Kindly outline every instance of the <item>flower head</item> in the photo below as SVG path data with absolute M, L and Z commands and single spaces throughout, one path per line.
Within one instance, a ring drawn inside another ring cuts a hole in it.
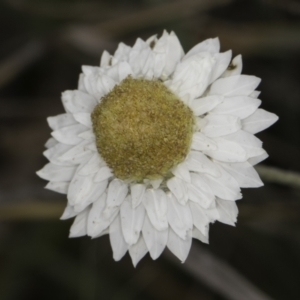
M 154 36 L 145 41 L 138 39 L 132 48 L 120 42 L 114 55 L 103 52 L 100 67 L 83 66 L 77 90 L 63 92 L 62 100 L 66 113 L 48 119 L 49 126 L 53 129 L 52 136 L 46 144 L 47 149 L 43 154 L 51 161 L 38 172 L 39 176 L 49 181 L 46 188 L 68 195 L 68 203 L 61 219 L 76 217 L 70 231 L 70 237 L 89 236 L 93 238 L 109 233 L 114 259 L 119 261 L 128 250 L 135 266 L 148 251 L 153 259 L 158 258 L 166 246 L 182 261 L 186 260 L 193 237 L 207 244 L 209 224 L 218 221 L 231 225 L 235 224 L 238 212 L 235 201 L 242 198 L 240 187 L 258 187 L 263 185 L 253 166 L 268 156 L 262 148 L 262 143 L 254 134 L 270 126 L 278 119 L 276 115 L 259 108 L 261 101 L 257 98 L 260 93 L 255 90 L 261 80 L 254 76 L 241 75 L 242 61 L 240 54 L 231 61 L 231 51 L 219 53 L 219 39 L 209 39 L 197 45 L 185 54 L 175 33 L 164 32 L 160 38 Z

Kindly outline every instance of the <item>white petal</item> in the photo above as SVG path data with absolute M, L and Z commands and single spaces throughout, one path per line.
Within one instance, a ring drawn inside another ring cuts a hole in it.
M 45 144 L 45 147 L 48 149 L 54 147 L 57 143 L 58 145 L 58 141 L 56 140 L 52 137 L 50 138 L 49 138 Z
M 133 72 L 130 66 L 127 62 L 121 62 L 118 66 L 118 72 L 119 82 L 120 82 L 130 75 L 130 74 L 134 73 Z
M 171 84 L 169 88 L 180 96 L 184 96 L 188 94 L 190 100 L 201 96 L 206 89 L 208 85 L 211 74 L 215 61 L 215 60 L 210 53 L 199 53 L 192 56 L 178 64 L 175 70 Z
M 109 227 L 104 230 L 99 234 L 92 237 L 90 238 L 93 239 L 98 238 L 107 234 L 109 234 Z
M 113 176 L 113 175 L 110 168 L 107 166 L 102 166 L 95 176 L 94 178 L 94 182 L 100 182 L 109 178 Z
M 142 230 L 144 239 L 147 247 L 149 251 L 150 255 L 153 260 L 157 259 L 160 256 L 167 244 L 168 238 L 168 229 L 162 230 L 163 231 L 158 231 L 151 223 L 147 215 L 146 215 L 143 226 Z
M 140 61 L 141 67 L 141 73 L 142 73 L 144 78 L 150 80 L 152 80 L 154 76 L 154 70 L 153 70 L 155 62 L 155 55 L 151 49 L 150 50 L 150 46 L 148 49 L 144 49 L 141 53 Z
M 155 78 L 159 78 L 161 75 L 166 64 L 167 56 L 166 52 L 166 48 L 167 42 L 166 44 L 168 34 L 165 30 L 159 40 L 160 41 L 157 46 L 158 39 L 156 39 L 154 44 L 153 44 L 154 62 L 153 70 L 153 74 Z M 151 49 L 151 45 L 149 45 L 150 47 Z
M 53 117 L 48 117 L 47 120 L 49 126 L 52 130 L 56 130 L 64 127 L 72 125 L 77 124 L 77 123 L 72 114 L 66 113 L 65 114 L 61 114 Z
M 103 74 L 98 77 L 96 82 L 98 91 L 103 95 L 105 95 L 109 93 L 113 88 L 116 84 L 116 81 L 112 79 L 112 78 L 108 76 Z
M 105 67 L 110 65 L 110 62 L 112 57 L 109 53 L 108 51 L 104 50 L 102 54 L 101 59 L 100 65 L 101 67 Z
M 208 244 L 209 243 L 209 239 L 208 234 L 206 235 L 202 234 L 201 231 L 200 231 L 195 227 L 194 226 L 192 233 L 192 237 L 199 240 L 204 243 Z M 208 226 L 207 229 L 208 231 Z
M 221 197 L 226 200 L 232 200 L 230 201 L 241 199 L 242 197 L 239 186 L 235 179 L 226 172 L 225 171 L 222 167 L 218 167 L 222 175 L 216 178 L 212 176 L 205 174 L 206 175 L 201 174 L 197 174 L 210 186 L 211 190 L 216 196 Z
M 91 208 L 87 208 L 79 214 L 78 214 L 73 223 L 70 229 L 70 234 L 69 236 L 70 238 L 83 236 L 87 234 L 87 220 L 90 209 Z
M 90 96 L 91 97 L 95 99 L 95 100 L 97 104 L 100 100 L 105 94 L 106 93 L 102 90 L 101 89 L 101 85 L 98 86 L 97 81 L 99 78 L 99 74 L 91 73 L 88 75 L 83 75 L 83 80 L 84 86 Z M 89 111 L 90 112 L 93 110 Z
M 50 181 L 45 187 L 45 188 L 59 193 L 66 194 L 67 194 L 69 185 L 69 182 L 52 182 Z
M 42 178 L 53 182 L 70 181 L 73 177 L 77 168 L 72 166 L 61 166 L 55 165 L 51 163 L 47 163 L 42 169 L 37 172 L 36 172 L 38 176 Z
M 252 134 L 241 130 L 229 135 L 223 137 L 223 139 L 237 143 L 242 147 L 244 148 L 247 153 L 247 157 L 252 157 L 264 154 L 265 152 L 262 148 L 262 142 L 256 137 Z
M 81 175 L 88 175 L 97 173 L 100 168 L 101 168 L 102 160 L 99 155 L 100 154 L 96 153 L 91 156 L 91 157 L 84 165 L 80 170 L 78 174 Z
M 161 178 L 159 179 L 150 180 L 150 183 L 154 189 L 158 189 L 159 188 L 161 183 L 162 183 L 163 179 Z
M 251 94 L 256 88 L 259 84 L 261 80 L 260 78 L 254 76 L 246 75 L 234 75 L 236 76 L 232 76 L 224 78 L 217 79 L 211 86 L 209 91 L 209 95 L 221 95 L 229 97 L 232 96 L 247 96 Z
M 132 208 L 135 208 L 142 202 L 146 188 L 146 185 L 144 184 L 132 184 L 130 188 L 131 188 L 131 194 L 132 204 Z
M 247 160 L 248 156 L 247 157 L 247 152 L 237 143 L 229 141 L 223 138 L 215 138 L 214 141 L 217 145 L 217 149 L 215 150 L 207 149 L 209 150 L 203 150 L 203 153 L 209 156 L 214 159 L 225 162 L 243 162 Z
M 219 176 L 220 174 L 219 170 L 218 169 L 213 162 L 200 152 L 196 151 L 190 151 L 186 160 L 186 162 L 190 171 L 205 173 L 209 174 L 213 176 Z
M 252 92 L 252 93 L 248 96 L 254 98 L 258 98 L 261 93 L 262 92 L 256 90 Z
M 93 203 L 99 199 L 101 195 L 105 192 L 106 189 L 109 182 L 106 180 L 99 183 L 93 183 L 90 188 L 87 194 L 83 197 L 82 197 L 80 202 L 74 205 L 74 211 L 79 212 L 81 211 L 90 204 Z
M 89 129 L 89 130 L 83 132 L 79 134 L 78 135 L 79 138 L 86 140 L 91 141 L 95 140 L 95 136 L 92 130 Z
M 201 132 L 207 136 L 210 137 L 216 137 L 228 135 L 228 134 L 233 133 L 241 129 L 241 122 L 239 118 L 235 116 L 228 115 L 210 114 L 203 119 L 207 122 L 205 126 L 201 128 Z
M 146 40 L 146 42 L 151 48 L 155 48 L 154 47 L 158 39 L 157 38 L 157 34 L 153 35 Z
M 189 204 L 192 215 L 193 221 L 193 223 L 198 230 L 200 230 L 203 235 L 205 235 L 207 231 L 207 229 L 209 225 L 210 220 L 209 219 L 204 212 L 204 209 L 199 205 L 195 203 L 190 201 Z
M 121 225 L 120 217 L 118 215 L 114 220 L 109 227 L 109 236 L 111 245 L 113 252 L 113 257 L 115 261 L 118 261 L 124 256 L 128 249 L 128 245 L 127 245 L 123 236 Z
M 258 109 L 257 111 L 247 118 L 242 121 L 242 124 L 243 130 L 254 134 L 263 130 L 267 128 L 273 124 L 278 120 L 278 116 L 272 113 L 266 111 L 262 109 Z
M 213 56 L 216 58 L 216 63 L 214 66 L 209 83 L 211 83 L 213 82 L 222 75 L 227 68 L 230 62 L 232 56 L 232 52 L 233 51 L 229 50 L 223 53 L 217 53 Z
M 192 230 L 189 230 L 186 239 L 182 239 L 175 233 L 171 227 L 169 227 L 169 231 L 168 238 L 167 246 L 172 253 L 180 259 L 182 263 L 185 261 L 189 253 L 191 247 L 192 239 Z
M 165 53 L 155 53 L 154 62 L 153 71 L 153 75 L 155 78 L 159 78 L 161 76 L 163 69 L 165 65 L 166 57 Z
M 168 201 L 168 210 L 167 215 L 168 221 L 175 233 L 183 239 L 185 239 L 187 234 L 188 230 L 193 228 L 192 217 L 192 215 L 190 209 L 188 205 L 182 205 L 178 203 L 178 202 L 171 193 L 167 193 Z
M 153 51 L 159 53 L 163 53 L 164 55 L 167 51 L 167 50 L 169 39 L 169 35 L 167 31 L 165 30 L 164 29 L 162 36 L 158 39 L 157 39 L 155 44 L 153 48 Z
M 141 235 L 137 243 L 131 246 L 130 245 L 129 251 L 130 257 L 131 255 L 132 262 L 134 266 L 135 267 L 141 259 L 145 256 L 148 251 L 148 250 L 143 237 Z
M 129 53 L 129 62 L 131 66 L 134 75 L 136 76 L 140 75 L 144 66 L 146 58 L 147 58 L 149 54 L 150 56 L 151 50 L 147 43 L 142 40 L 143 39 L 138 38 Z
M 75 205 L 81 202 L 84 197 L 89 193 L 93 183 L 92 176 L 82 176 L 78 174 L 78 171 L 73 177 L 68 189 L 68 195 L 67 195 L 69 203 L 72 205 Z
M 200 43 L 195 46 L 185 55 L 183 59 L 186 59 L 198 53 L 203 52 L 218 53 L 220 49 L 220 43 L 218 38 L 214 38 L 212 39 L 208 39 Z
M 167 215 L 167 201 L 165 193 L 161 190 L 147 189 L 145 193 L 145 198 L 144 196 L 143 202 L 150 220 L 153 225 L 156 229 L 160 231 L 165 229 L 168 227 L 167 218 L 166 213 Z
M 151 49 L 149 48 L 151 47 L 147 47 L 145 50 L 144 48 L 140 54 L 140 68 L 139 68 L 143 78 L 145 79 L 152 80 L 153 78 L 154 70 L 153 70 L 155 62 L 155 55 Z
M 204 181 L 202 177 L 198 176 L 198 174 L 191 174 L 192 179 L 192 183 L 188 185 L 188 191 L 189 199 L 192 201 L 197 203 L 203 207 L 206 208 L 210 207 L 215 198 L 215 197 L 208 184 Z
M 137 242 L 144 222 L 145 214 L 145 209 L 143 205 L 139 205 L 138 207 L 134 208 L 132 208 L 131 202 L 131 198 L 129 195 L 122 204 L 120 208 L 120 214 L 122 227 L 122 231 L 126 242 L 128 245 L 132 245 L 136 243 Z
M 84 126 L 80 124 L 76 124 L 70 126 L 64 127 L 60 129 L 53 131 L 51 134 L 56 140 L 64 144 L 71 145 L 75 145 L 79 144 L 82 140 L 79 136 L 79 134 L 87 130 L 87 127 Z
M 118 61 L 128 61 L 128 56 L 131 50 L 131 47 L 123 43 L 119 43 L 118 47 L 114 54 L 113 60 L 117 62 Z
M 97 148 L 96 143 L 95 143 L 92 141 L 85 141 L 87 140 L 83 141 L 83 143 L 87 143 L 87 149 L 91 150 L 93 152 L 98 152 Z
M 255 165 L 266 159 L 268 156 L 267 152 L 265 150 L 262 154 L 254 157 L 249 158 L 248 161 L 250 164 L 254 166 Z
M 86 75 L 95 75 L 102 74 L 102 71 L 103 69 L 97 66 L 93 66 L 83 65 L 82 68 L 83 74 Z
M 112 222 L 118 214 L 119 213 L 119 209 L 115 209 L 113 213 L 108 217 L 110 218 L 103 218 L 103 212 L 105 207 L 106 201 L 106 193 L 103 193 L 98 200 L 94 202 L 91 209 L 88 217 L 87 230 L 87 234 L 92 237 L 95 237 L 102 233 Z
M 242 162 L 244 163 L 239 163 L 227 164 L 223 163 L 222 165 L 225 170 L 238 182 L 239 186 L 245 188 L 258 187 L 263 186 L 263 183 L 255 170 L 250 163 L 246 162 Z
M 68 164 L 72 164 L 76 165 L 81 163 L 91 157 L 92 153 L 89 149 L 89 142 L 87 141 L 82 141 L 79 145 L 73 146 L 68 146 L 68 150 L 63 153 L 59 153 L 57 158 L 56 160 L 61 163 Z
M 155 46 L 158 40 L 157 35 L 159 34 L 155 34 L 151 36 L 146 40 L 145 41 L 149 46 L 152 50 Z M 165 30 L 164 29 L 163 34 L 165 34 Z
M 235 224 L 237 220 L 238 210 L 237 206 L 235 202 L 223 200 L 221 199 L 217 199 L 217 208 L 220 216 L 219 217 L 218 221 L 230 225 L 235 226 Z
M 222 96 L 218 96 L 212 95 L 214 96 L 209 96 L 195 99 L 191 102 L 190 107 L 193 111 L 196 116 L 200 116 L 210 111 L 216 107 L 216 106 L 222 102 L 224 98 Z
M 187 163 L 185 161 L 179 164 L 170 171 L 177 177 L 185 181 L 186 182 L 190 182 L 191 180 L 190 174 Z
M 232 61 L 227 70 L 223 73 L 222 77 L 227 77 L 236 75 L 240 75 L 242 71 L 243 64 L 242 63 L 242 57 L 241 55 L 237 55 Z
M 245 96 L 236 96 L 238 97 L 225 98 L 223 102 L 217 106 L 212 110 L 213 113 L 222 114 L 226 115 L 226 114 L 235 116 L 240 118 L 241 119 L 247 118 L 249 116 L 254 113 L 261 103 L 261 100 Z
M 217 143 L 212 139 L 210 139 L 200 132 L 195 132 L 193 135 L 192 139 L 192 143 L 191 147 L 192 149 L 201 151 L 206 150 L 217 150 Z
M 52 147 L 43 152 L 43 155 L 52 163 L 56 165 L 72 165 L 72 164 L 66 161 L 62 161 L 58 159 L 61 155 L 65 153 L 73 147 L 74 146 L 68 145 L 66 145 L 61 143 L 57 143 Z
M 92 128 L 92 124 L 91 115 L 90 113 L 82 112 L 78 113 L 73 114 L 75 120 L 79 123 L 89 128 Z
M 123 202 L 128 193 L 128 185 L 121 180 L 117 179 L 115 179 L 111 181 L 108 188 L 108 193 L 106 203 L 107 201 L 107 207 L 113 207 L 120 206 Z
M 72 113 L 85 112 L 91 113 L 97 104 L 97 102 L 94 97 L 86 93 L 76 90 L 74 91 L 65 91 L 62 95 L 62 100 L 65 110 Z
M 149 67 L 147 72 L 145 73 L 144 78 L 148 80 L 152 80 L 154 77 L 154 73 L 152 69 L 149 68 L 151 67 Z
M 61 217 L 60 216 L 60 220 L 65 220 L 73 217 L 77 215 L 78 213 L 74 211 L 73 206 L 67 205 Z
M 187 186 L 185 182 L 179 178 L 175 177 L 173 177 L 167 181 L 167 186 L 172 193 L 178 201 L 180 204 L 185 205 L 188 200 L 188 191 Z
M 183 50 L 181 45 L 175 33 L 173 31 L 169 34 L 165 32 L 164 33 L 161 38 L 157 41 L 153 49 L 154 52 L 163 53 L 165 54 L 165 64 L 161 75 L 163 79 L 164 78 L 168 78 L 174 71 L 176 66 L 182 57 L 183 55 Z
M 208 121 L 205 120 L 205 116 L 207 115 L 204 115 L 200 117 L 196 117 L 195 120 L 195 131 L 197 132 L 201 131 L 202 128 L 207 125 Z
M 220 216 L 217 208 L 216 201 L 215 202 L 215 207 L 209 208 L 204 210 L 204 212 L 208 218 L 210 220 L 208 221 L 212 223 L 219 219 L 219 215 Z
M 114 65 L 107 68 L 106 68 L 105 72 L 101 72 L 101 75 L 105 74 L 106 75 L 111 78 L 117 83 L 119 83 L 120 82 L 119 77 L 119 67 L 120 63 L 118 63 Z
M 82 73 L 80 74 L 79 75 L 78 86 L 78 90 L 85 93 L 89 93 L 88 92 L 85 87 L 84 82 L 84 74 Z

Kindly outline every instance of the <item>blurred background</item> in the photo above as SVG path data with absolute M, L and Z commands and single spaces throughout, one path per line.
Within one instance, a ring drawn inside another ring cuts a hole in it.
M 55 299 L 93 300 L 98 299 L 219 300 L 287 300 L 300 299 L 300 176 L 300 100 L 300 2 L 295 0 L 178 0 L 1 0 L 0 5 L 0 221 L 0 300 Z M 69 229 L 74 220 L 58 221 L 66 203 L 66 197 L 44 189 L 46 183 L 35 174 L 47 161 L 42 155 L 44 144 L 50 135 L 45 117 L 63 113 L 60 97 L 62 91 L 76 88 L 81 65 L 98 65 L 101 53 L 105 49 L 113 53 L 120 41 L 132 45 L 137 37 L 146 38 L 155 33 L 161 34 L 164 29 L 175 30 L 186 51 L 204 39 L 219 36 L 223 52 L 231 48 L 234 55 L 242 53 L 244 65 L 243 73 L 263 78 L 260 87 L 263 108 L 280 116 L 280 121 L 265 132 L 258 134 L 270 156 L 258 169 L 265 183 L 263 189 L 243 189 L 244 200 L 238 202 L 240 212 L 236 229 L 218 222 L 210 227 L 210 246 L 194 240 L 190 255 L 183 265 L 167 251 L 155 262 L 147 255 L 134 270 L 128 253 L 120 262 L 114 262 L 108 236 L 93 240 L 88 238 L 68 239 Z

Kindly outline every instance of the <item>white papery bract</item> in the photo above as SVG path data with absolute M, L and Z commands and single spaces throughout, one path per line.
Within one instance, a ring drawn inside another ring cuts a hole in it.
M 268 127 L 278 120 L 277 116 L 262 109 L 258 109 L 261 103 L 255 90 L 260 82 L 258 77 L 241 74 L 242 60 L 240 55 L 232 59 L 230 51 L 219 53 L 219 39 L 209 39 L 197 45 L 185 55 L 177 36 L 173 33 L 164 32 L 160 38 L 154 36 L 145 41 L 138 39 L 132 48 L 120 42 L 114 56 L 104 51 L 99 67 L 84 66 L 80 75 L 78 89 L 64 92 L 61 97 L 66 113 L 47 119 L 52 131 L 52 137 L 47 141 L 45 155 L 50 162 L 36 174 L 49 181 L 46 188 L 67 195 L 68 203 L 61 219 L 76 217 L 70 231 L 70 238 L 86 235 L 95 238 L 109 233 L 114 259 L 119 261 L 128 251 L 135 266 L 148 251 L 153 259 L 157 259 L 167 246 L 182 262 L 187 258 L 193 237 L 208 244 L 209 224 L 216 221 L 235 226 L 238 211 L 235 201 L 242 198 L 240 187 L 259 187 L 263 184 L 253 166 L 268 156 L 262 147 L 262 142 L 253 135 Z M 91 115 L 95 107 L 111 90 L 129 76 L 148 80 L 159 79 L 194 113 L 195 125 L 189 152 L 184 161 L 170 170 L 171 178 L 152 180 L 146 179 L 142 182 L 128 182 L 117 178 L 97 150 Z

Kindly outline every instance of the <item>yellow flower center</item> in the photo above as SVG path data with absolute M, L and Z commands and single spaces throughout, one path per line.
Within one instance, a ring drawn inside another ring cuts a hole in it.
M 194 120 L 192 111 L 159 80 L 134 79 L 129 76 L 113 88 L 111 92 L 103 97 L 92 113 L 92 119 L 97 148 L 101 156 L 112 170 L 115 176 L 121 179 L 140 182 L 144 179 L 158 179 L 169 176 L 171 168 L 183 161 L 187 155 L 190 147 L 192 137 Z

